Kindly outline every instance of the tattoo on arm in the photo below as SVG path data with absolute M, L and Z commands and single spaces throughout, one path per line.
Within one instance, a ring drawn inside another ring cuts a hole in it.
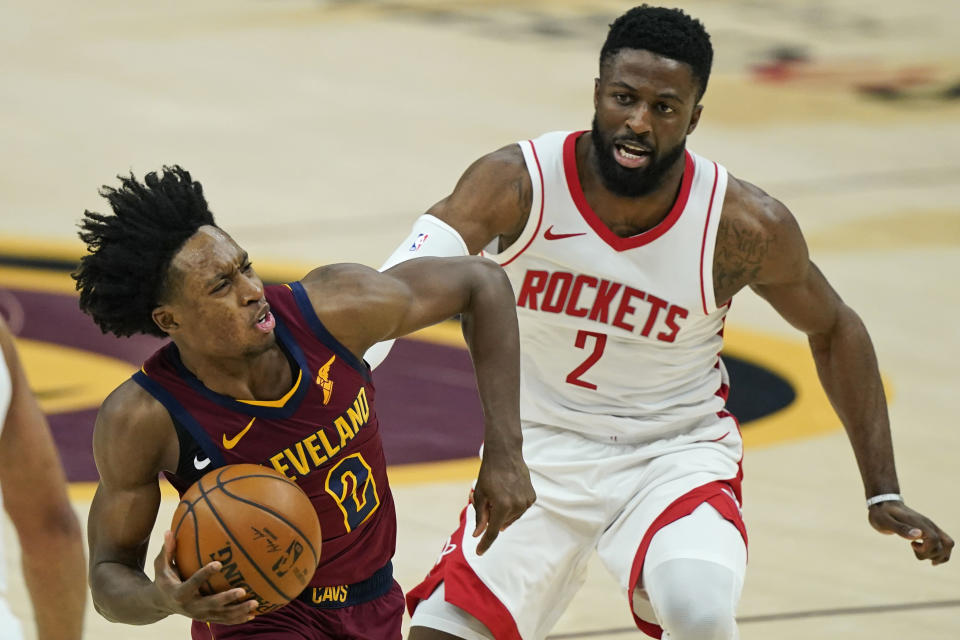
M 743 224 L 722 218 L 719 224 L 713 275 L 715 296 L 718 303 L 726 302 L 738 291 L 744 287 L 756 283 L 773 240 L 762 228 L 749 228 Z
M 524 228 L 532 205 L 533 194 L 532 191 L 532 185 L 526 176 L 522 176 L 513 181 L 513 187 L 516 194 L 516 205 L 520 215 L 518 218 L 519 223 L 516 228 L 507 233 L 501 235 L 499 241 L 499 251 L 503 251 L 514 243 L 518 239 Z

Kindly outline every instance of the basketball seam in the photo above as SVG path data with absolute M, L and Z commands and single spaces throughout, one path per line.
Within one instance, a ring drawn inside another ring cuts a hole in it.
M 206 503 L 212 515 L 216 518 L 224 532 L 236 545 L 239 551 L 244 555 L 251 565 L 263 578 L 274 591 L 279 594 L 288 601 L 293 599 L 275 585 L 271 579 L 264 573 L 256 562 L 251 557 L 220 516 L 211 501 L 207 496 L 214 489 L 218 488 L 223 492 L 223 487 L 219 478 L 225 470 L 223 470 L 217 475 L 216 482 L 216 486 L 209 491 L 206 490 L 201 479 L 199 486 L 202 497 Z M 242 476 L 245 477 L 272 477 L 270 476 Z
M 315 560 L 319 563 L 319 557 L 310 540 L 297 526 L 281 514 L 272 510 L 266 505 L 255 502 L 232 493 L 226 489 L 226 483 L 218 485 L 223 493 L 238 501 L 257 507 L 263 511 L 272 515 L 281 521 L 294 531 L 302 538 L 309 548 Z M 279 481 L 284 482 L 278 478 L 272 478 L 272 476 L 256 476 L 259 477 L 268 477 Z M 228 483 L 233 480 L 239 478 L 235 478 L 227 481 Z M 244 479 L 252 476 L 243 476 Z
M 190 515 L 194 531 L 194 548 L 197 561 L 197 570 L 201 569 L 204 565 L 200 548 L 200 543 L 199 526 L 194 508 L 194 506 L 199 500 L 193 502 L 185 501 L 180 502 L 186 505 L 186 510 L 175 527 L 173 534 L 175 541 L 185 519 Z M 190 575 L 183 579 L 190 579 Z

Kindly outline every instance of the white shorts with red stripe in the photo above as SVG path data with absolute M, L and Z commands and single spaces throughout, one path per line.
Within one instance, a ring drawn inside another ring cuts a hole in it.
M 724 411 L 695 424 L 686 435 L 651 445 L 620 444 L 588 439 L 581 434 L 542 425 L 524 424 L 524 453 L 537 495 L 537 502 L 502 534 L 482 557 L 475 552 L 478 539 L 470 535 L 476 515 L 469 503 L 460 516 L 460 526 L 447 541 L 436 564 L 423 582 L 407 594 L 407 604 L 412 616 L 418 604 L 443 584 L 445 600 L 480 620 L 497 640 L 538 640 L 545 638 L 583 583 L 588 560 L 594 549 L 623 590 L 625 606 L 631 607 L 631 597 L 642 576 L 643 561 L 653 535 L 663 527 L 693 512 L 700 504 L 709 503 L 747 538 L 739 506 L 742 446 L 738 425 L 732 416 Z M 661 630 L 652 614 L 641 610 L 636 625 L 651 637 L 660 638 Z

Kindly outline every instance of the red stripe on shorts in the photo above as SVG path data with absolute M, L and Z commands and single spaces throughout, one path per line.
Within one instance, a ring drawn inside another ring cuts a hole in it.
M 467 508 L 461 512 L 459 527 L 449 540 L 439 561 L 431 570 L 423 581 L 409 592 L 406 597 L 408 612 L 412 616 L 419 603 L 429 597 L 442 582 L 445 587 L 445 600 L 470 614 L 486 626 L 497 640 L 522 640 L 513 617 L 509 611 L 480 579 L 467 562 L 461 550 L 466 527 Z
M 658 639 L 662 637 L 663 629 L 658 625 L 637 617 L 633 612 L 632 601 L 633 593 L 639 584 L 646 554 L 655 533 L 664 527 L 690 514 L 703 503 L 708 503 L 716 509 L 722 517 L 731 522 L 740 532 L 746 545 L 748 541 L 746 529 L 737 502 L 741 502 L 739 478 L 729 481 L 715 481 L 694 489 L 678 498 L 666 508 L 650 526 L 641 541 L 632 566 L 629 583 L 631 587 L 628 592 L 628 602 L 636 624 L 639 629 L 649 636 Z M 728 492 L 733 492 L 736 496 L 736 503 Z

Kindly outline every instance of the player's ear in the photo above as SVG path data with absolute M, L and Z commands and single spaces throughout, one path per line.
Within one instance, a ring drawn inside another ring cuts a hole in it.
M 153 309 L 152 314 L 152 318 L 155 324 L 164 332 L 168 334 L 176 330 L 179 326 L 172 309 L 167 305 L 161 305 Z
M 687 129 L 687 135 L 691 134 L 696 129 L 703 109 L 703 105 L 697 104 L 694 108 L 691 117 L 690 123 Z

